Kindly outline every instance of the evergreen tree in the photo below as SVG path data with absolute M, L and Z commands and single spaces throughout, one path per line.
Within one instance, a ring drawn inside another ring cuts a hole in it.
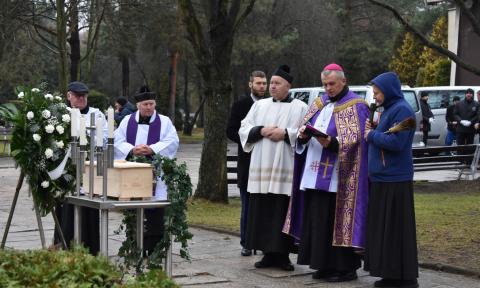
M 432 86 L 447 85 L 449 84 L 450 64 L 450 59 L 427 47 L 425 47 L 420 57 L 421 62 L 424 63 L 424 74 L 420 83 L 417 83 L 418 86 Z M 438 43 L 441 47 L 446 48 L 448 47 L 448 39 L 447 20 L 445 16 L 441 16 L 434 24 L 430 38 L 431 41 Z
M 398 48 L 389 65 L 389 69 L 397 73 L 402 83 L 407 85 L 414 86 L 416 82 L 418 72 L 420 67 L 423 67 L 423 62 L 419 61 L 422 51 L 422 47 L 409 31 L 404 34 L 403 41 L 400 48 Z

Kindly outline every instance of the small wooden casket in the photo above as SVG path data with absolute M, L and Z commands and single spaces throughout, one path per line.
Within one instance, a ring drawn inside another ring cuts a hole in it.
M 108 171 L 107 196 L 124 200 L 134 198 L 152 198 L 153 180 L 153 169 L 152 165 L 145 163 L 128 162 L 124 160 L 114 160 L 114 168 L 109 168 Z M 94 163 L 94 195 L 103 195 L 103 176 L 96 176 L 96 163 Z M 86 160 L 83 176 L 83 190 L 87 195 L 89 192 L 89 170 L 90 162 Z

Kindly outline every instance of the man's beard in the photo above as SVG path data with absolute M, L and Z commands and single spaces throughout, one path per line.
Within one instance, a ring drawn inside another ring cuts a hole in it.
M 252 89 L 251 91 L 252 95 L 256 97 L 257 98 L 263 98 L 265 95 L 265 91 L 261 94 L 259 94 L 259 91 Z

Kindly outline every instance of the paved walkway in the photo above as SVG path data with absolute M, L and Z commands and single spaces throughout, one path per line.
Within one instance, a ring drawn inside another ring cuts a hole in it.
M 261 258 L 261 255 L 246 257 L 240 257 L 239 238 L 231 235 L 191 228 L 194 237 L 190 243 L 191 263 L 174 254 L 173 265 L 174 280 L 185 287 L 189 286 L 206 288 L 223 287 L 346 287 L 371 287 L 376 279 L 368 276 L 365 272 L 359 270 L 359 279 L 353 282 L 337 284 L 322 283 L 311 278 L 312 271 L 306 267 L 296 265 L 294 272 L 284 272 L 271 269 L 253 269 L 253 263 Z M 18 249 L 37 249 L 41 248 L 40 240 L 32 206 L 26 185 L 21 190 L 19 199 L 7 243 L 7 247 Z M 13 161 L 8 158 L 0 158 L 0 232 L 3 233 L 19 173 L 14 167 Z M 420 268 L 420 287 L 431 288 L 471 288 L 480 287 L 480 279 L 445 273 Z M 181 145 L 178 155 L 178 160 L 187 162 L 194 185 L 198 182 L 198 175 L 199 157 L 201 150 L 201 144 Z M 122 216 L 117 213 L 110 213 L 111 217 L 109 224 L 109 255 L 115 255 L 124 236 L 114 235 L 113 231 L 118 228 Z M 423 175 L 416 175 L 416 179 L 435 180 L 455 179 L 457 175 L 452 175 L 451 171 L 444 174 L 430 172 Z M 49 215 L 42 218 L 48 245 L 52 242 L 53 235 L 53 218 Z M 229 196 L 238 195 L 237 188 L 233 185 L 229 187 Z M 229 148 L 235 151 L 236 147 L 232 144 Z M 295 264 L 295 255 L 290 258 Z M 174 253 L 178 250 L 175 244 Z

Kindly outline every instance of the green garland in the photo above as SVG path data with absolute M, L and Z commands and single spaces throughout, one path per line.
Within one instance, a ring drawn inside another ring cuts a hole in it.
M 69 146 L 70 116 L 69 110 L 61 96 L 46 93 L 46 85 L 44 82 L 39 88 L 17 87 L 18 98 L 20 107 L 16 113 L 11 113 L 7 120 L 13 122 L 14 126 L 11 142 L 12 154 L 17 166 L 19 166 L 26 177 L 34 199 L 43 217 L 49 213 L 58 202 L 63 200 L 65 195 L 75 190 L 75 168 L 69 159 L 61 176 L 56 179 L 51 179 L 48 173 L 58 167 L 66 155 Z
M 124 217 L 121 226 L 115 233 L 119 234 L 124 230 L 126 234 L 126 240 L 123 242 L 118 254 L 124 261 L 125 269 L 135 268 L 137 273 L 141 273 L 145 268 L 150 269 L 163 268 L 162 262 L 170 245 L 171 237 L 173 237 L 173 241 L 181 244 L 179 253 L 182 258 L 190 260 L 188 245 L 188 240 L 192 239 L 193 235 L 188 231 L 188 227 L 186 214 L 187 208 L 187 201 L 192 193 L 192 186 L 190 178 L 187 172 L 186 164 L 177 164 L 175 159 L 170 159 L 156 154 L 151 161 L 145 157 L 135 157 L 132 161 L 147 163 L 151 162 L 154 168 L 154 174 L 162 179 L 167 186 L 168 198 L 171 204 L 166 210 L 164 219 L 165 223 L 164 236 L 161 242 L 158 243 L 153 252 L 149 255 L 147 259 L 142 259 L 135 240 L 136 230 L 136 216 L 134 211 L 124 211 Z

